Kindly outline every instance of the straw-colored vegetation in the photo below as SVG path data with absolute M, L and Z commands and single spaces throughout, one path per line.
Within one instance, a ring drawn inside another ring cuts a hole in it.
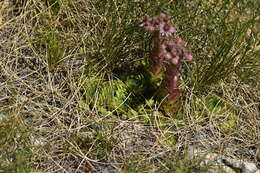
M 10 173 L 41 172 L 96 172 L 100 170 L 111 172 L 207 172 L 208 167 L 199 165 L 200 158 L 189 159 L 187 152 L 189 146 L 198 146 L 212 152 L 256 163 L 260 163 L 260 127 L 259 104 L 260 93 L 259 86 L 259 11 L 260 1 L 237 1 L 225 0 L 221 1 L 139 0 L 13 0 L 0 0 L 0 168 L 0 172 Z M 154 94 L 150 92 L 148 77 L 144 71 L 151 48 L 152 36 L 139 26 L 140 19 L 146 14 L 153 16 L 163 12 L 173 17 L 171 21 L 192 52 L 194 60 L 182 66 L 181 87 L 184 93 L 174 114 L 169 116 L 161 106 L 161 102 L 155 99 Z

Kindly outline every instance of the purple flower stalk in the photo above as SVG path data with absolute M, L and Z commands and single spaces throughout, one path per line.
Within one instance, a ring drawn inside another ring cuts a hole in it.
M 165 91 L 168 93 L 168 100 L 173 103 L 177 101 L 181 93 L 179 86 L 181 64 L 183 60 L 191 61 L 193 58 L 190 50 L 187 50 L 186 47 L 187 43 L 183 41 L 180 37 L 176 36 L 175 40 L 169 38 L 176 32 L 175 26 L 174 28 L 170 23 L 170 16 L 162 13 L 153 17 L 145 16 L 140 25 L 150 32 L 154 32 L 153 44 L 153 48 L 150 55 L 150 59 L 151 67 L 150 71 L 154 74 L 159 74 L 157 73 L 161 72 L 163 68 L 165 73 L 164 83 L 163 81 Z

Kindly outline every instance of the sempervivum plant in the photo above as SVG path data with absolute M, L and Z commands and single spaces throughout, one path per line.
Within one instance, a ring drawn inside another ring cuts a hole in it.
M 167 93 L 169 102 L 174 103 L 177 101 L 181 93 L 179 86 L 180 76 L 180 72 L 182 61 L 185 60 L 191 61 L 193 58 L 190 50 L 186 48 L 187 43 L 182 40 L 179 36 L 173 37 L 172 36 L 176 31 L 175 27 L 170 23 L 170 16 L 162 13 L 153 17 L 145 16 L 141 22 L 140 26 L 144 27 L 148 31 L 154 33 L 153 42 L 153 47 L 150 54 L 149 59 L 151 67 L 150 72 L 155 75 L 163 71 L 165 75 L 164 74 L 163 88 Z

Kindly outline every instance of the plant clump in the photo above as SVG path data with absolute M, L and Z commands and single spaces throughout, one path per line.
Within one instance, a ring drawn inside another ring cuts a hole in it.
M 176 36 L 173 40 L 172 35 L 177 32 L 176 29 L 170 22 L 171 17 L 163 13 L 153 17 L 145 16 L 141 21 L 140 26 L 146 30 L 154 34 L 153 41 L 153 47 L 149 57 L 150 67 L 149 71 L 154 75 L 164 71 L 163 87 L 168 95 L 168 101 L 171 103 L 175 103 L 178 99 L 181 93 L 179 86 L 181 73 L 181 65 L 183 60 L 191 61 L 193 58 L 191 51 L 187 49 L 187 43 L 180 38 L 182 37 Z

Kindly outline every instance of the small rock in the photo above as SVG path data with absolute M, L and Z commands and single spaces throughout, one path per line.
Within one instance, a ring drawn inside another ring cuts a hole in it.
M 246 173 L 254 173 L 258 171 L 259 173 L 260 169 L 259 171 L 254 163 L 246 162 L 244 162 L 243 165 L 243 172 Z
M 204 166 L 207 165 L 209 166 L 208 171 L 211 173 L 216 172 L 223 171 L 226 173 L 233 173 L 237 172 L 233 169 L 238 169 L 242 171 L 242 173 L 260 173 L 260 171 L 257 167 L 256 164 L 237 159 L 234 159 L 213 153 L 209 153 L 206 151 L 202 149 L 194 147 L 195 146 L 189 146 L 188 155 L 189 159 L 193 159 L 197 157 L 203 158 L 203 160 L 200 164 L 200 166 Z
M 0 121 L 2 121 L 6 116 L 4 114 L 0 113 Z

